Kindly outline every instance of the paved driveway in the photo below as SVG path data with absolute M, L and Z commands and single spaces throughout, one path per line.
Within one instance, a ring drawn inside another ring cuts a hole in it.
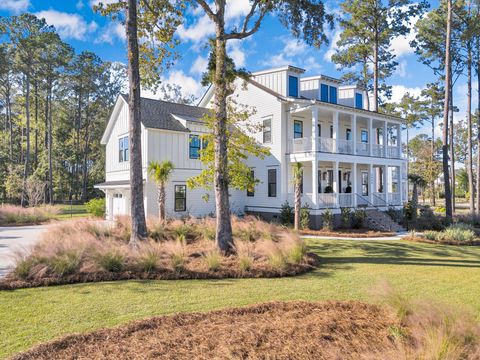
M 46 229 L 48 225 L 36 225 L 34 226 L 8 227 L 0 227 L 0 277 L 5 276 L 8 271 L 10 270 L 14 263 L 14 256 L 16 251 L 28 248 L 39 240 L 41 233 Z

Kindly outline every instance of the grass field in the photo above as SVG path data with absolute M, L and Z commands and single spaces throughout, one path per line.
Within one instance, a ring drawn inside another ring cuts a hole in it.
M 65 220 L 77 218 L 88 217 L 89 215 L 86 210 L 85 205 L 57 205 L 60 207 L 60 211 L 58 215 L 55 216 L 56 219 L 61 220 Z
M 480 320 L 480 247 L 458 247 L 411 243 L 403 241 L 388 242 L 364 241 L 309 240 L 309 245 L 322 259 L 320 269 L 299 277 L 274 279 L 251 279 L 156 281 L 130 281 L 107 283 L 74 285 L 0 292 L 0 357 L 4 357 L 65 334 L 118 325 L 131 320 L 178 312 L 203 311 L 275 300 L 303 300 L 352 299 L 370 302 L 375 301 L 369 291 L 384 279 L 407 296 L 437 299 L 471 309 Z

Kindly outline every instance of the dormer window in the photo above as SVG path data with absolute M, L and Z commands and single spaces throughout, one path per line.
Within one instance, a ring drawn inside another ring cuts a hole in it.
M 294 97 L 298 97 L 298 87 L 299 89 L 298 77 L 294 76 L 289 76 L 288 87 L 288 96 Z
M 355 108 L 362 109 L 363 109 L 363 95 L 360 93 L 355 93 Z
M 326 84 L 321 84 L 320 95 L 320 100 L 324 102 L 327 102 L 335 104 L 337 103 L 337 87 L 333 86 L 330 86 Z

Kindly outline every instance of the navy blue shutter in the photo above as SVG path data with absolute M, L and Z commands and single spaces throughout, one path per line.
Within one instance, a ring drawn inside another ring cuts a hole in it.
M 288 96 L 294 97 L 298 97 L 298 77 L 293 76 L 289 76 L 289 91 Z
M 337 102 L 337 88 L 332 86 L 329 87 L 330 95 L 330 103 L 332 103 L 336 104 Z
M 361 109 L 363 108 L 363 95 L 359 93 L 356 93 L 355 98 L 355 107 Z
M 326 102 L 328 102 L 328 94 L 329 90 L 328 85 L 322 84 L 321 85 L 321 96 L 320 100 Z

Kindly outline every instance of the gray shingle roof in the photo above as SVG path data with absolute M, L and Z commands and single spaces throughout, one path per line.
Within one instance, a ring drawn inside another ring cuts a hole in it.
M 144 126 L 148 128 L 152 128 L 170 130 L 174 131 L 189 132 L 189 130 L 183 126 L 181 122 L 174 118 L 172 114 L 190 119 L 193 121 L 200 121 L 201 117 L 208 111 L 208 109 L 200 107 L 157 100 L 145 98 L 141 98 L 141 120 Z M 121 95 L 128 103 L 128 96 L 123 94 Z

